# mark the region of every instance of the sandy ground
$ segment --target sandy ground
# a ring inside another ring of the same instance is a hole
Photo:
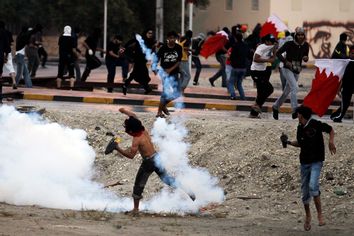
[[[263,119],[249,120],[246,113],[207,111],[174,111],[171,116],[179,116],[183,114],[186,118],[186,126],[189,132],[187,140],[191,145],[189,153],[190,165],[206,168],[211,174],[219,179],[219,186],[223,188],[225,193],[225,200],[222,204],[205,206],[198,213],[181,216],[170,214],[151,214],[143,213],[136,217],[120,213],[50,209],[37,206],[17,206],[0,203],[0,235],[175,235],[354,235],[354,167],[353,163],[354,151],[353,147],[354,131],[352,122],[332,124],[337,134],[335,140],[338,152],[333,156],[327,155],[321,178],[321,187],[324,213],[327,224],[319,228],[314,212],[311,232],[304,232],[303,227],[303,212],[300,196],[298,149],[291,147],[283,149],[278,138],[282,132],[287,133],[291,139],[295,138],[297,122],[284,116],[277,122],[270,118],[271,114],[263,114]],[[98,107],[81,105],[77,107],[48,107],[44,116],[51,121],[75,128],[84,129],[88,134],[88,141],[96,152],[95,168],[97,172],[96,181],[106,184],[118,181],[123,184],[109,188],[120,196],[130,196],[136,171],[141,161],[140,155],[131,160],[114,155],[104,156],[103,152],[106,144],[111,138],[106,132],[122,132],[121,125],[125,117],[117,112],[117,106],[102,106]],[[149,180],[145,192],[145,198],[149,199],[164,186],[154,174]],[[138,115],[149,130],[153,126],[155,109],[150,107],[150,110],[141,109]],[[130,145],[130,137],[122,133],[123,146]],[[328,135],[325,140],[327,144]]]

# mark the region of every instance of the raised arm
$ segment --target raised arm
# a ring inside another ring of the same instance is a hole
[[[132,116],[136,118],[137,118],[136,114],[135,113],[128,110],[124,108],[120,108],[119,111],[124,114],[128,116],[128,117]]]

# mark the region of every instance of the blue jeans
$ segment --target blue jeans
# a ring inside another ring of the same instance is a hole
[[[180,76],[181,84],[181,88],[182,90],[186,89],[188,85],[191,78],[189,67],[189,62],[187,61],[181,61],[179,67],[180,67],[180,71],[181,77]]]
[[[279,110],[280,106],[284,103],[289,94],[290,94],[290,98],[292,110],[294,113],[298,106],[297,97],[298,86],[297,82],[300,74],[296,74],[290,70],[286,68],[282,68],[281,70],[286,80],[286,84],[282,94],[276,101],[273,106],[276,110]]]
[[[26,87],[30,88],[32,87],[32,83],[27,66],[25,63],[25,55],[21,54],[17,53],[19,54],[16,54],[15,58],[17,66],[16,80],[16,84],[18,84],[21,78],[21,76],[23,76],[25,83]]]
[[[311,197],[315,197],[320,195],[319,184],[319,180],[323,163],[324,162],[314,162],[316,163],[306,164],[301,164],[301,182],[302,200],[303,204],[309,204]]]
[[[241,100],[245,100],[245,96],[244,91],[242,86],[242,82],[246,72],[246,68],[232,68],[230,77],[228,83],[228,88],[231,97],[236,97],[234,85],[236,83],[238,91],[239,91],[240,97]]]

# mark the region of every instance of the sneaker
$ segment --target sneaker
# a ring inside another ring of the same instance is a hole
[[[338,123],[342,123],[342,119],[338,117],[334,117],[336,118],[333,118],[333,122]]]
[[[213,82],[211,78],[209,78],[210,85],[213,87],[215,87],[214,82],[214,80]]]
[[[253,110],[258,113],[261,113],[262,111],[260,107],[256,104],[251,106],[252,110]]]
[[[248,114],[250,115],[247,117],[255,119],[261,119],[260,115],[259,114],[257,115]]]
[[[127,93],[127,88],[124,84],[122,87],[122,91],[125,96]]]
[[[298,116],[297,112],[293,112],[295,113],[292,113],[292,119],[294,119],[298,118]]]
[[[251,109],[249,116],[249,118],[255,118],[260,119],[260,113],[253,109]]]
[[[279,118],[279,111],[273,107],[272,108],[273,114],[273,118],[276,120],[280,119]]]

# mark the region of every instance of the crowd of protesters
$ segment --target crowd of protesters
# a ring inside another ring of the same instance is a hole
[[[181,55],[176,51],[168,58],[164,59],[161,52],[172,47],[167,38],[167,43],[155,41],[153,29],[148,29],[142,33],[143,46],[136,38],[135,34],[126,40],[120,35],[113,35],[109,39],[106,51],[102,48],[102,29],[94,28],[86,37],[82,44],[83,51],[79,50],[78,39],[82,35],[78,28],[73,29],[69,26],[65,26],[58,40],[59,60],[56,87],[62,89],[62,81],[69,79],[70,90],[75,87],[75,83],[89,81],[91,71],[101,66],[103,61],[96,55],[100,53],[105,62],[107,69],[107,92],[112,93],[115,87],[116,67],[121,67],[122,89],[123,95],[127,94],[130,83],[134,80],[140,84],[147,94],[151,93],[149,67],[153,62],[152,58],[148,59],[145,47],[152,53],[156,54],[162,68],[174,77],[177,83],[176,88],[179,95],[174,97],[182,96],[186,88],[191,84],[198,87],[202,68],[200,54],[205,42],[219,32],[200,33],[193,37],[193,32],[189,29],[183,36],[171,30],[168,35],[175,35],[174,40],[182,49]],[[250,111],[249,118],[259,118],[264,103],[273,92],[273,87],[269,80],[273,69],[278,67],[283,93],[272,106],[274,120],[278,120],[280,107],[288,96],[290,97],[292,112],[292,119],[296,118],[298,80],[302,66],[302,62],[308,62],[309,45],[306,41],[305,30],[298,26],[293,33],[287,31],[281,32],[276,36],[270,34],[260,37],[261,25],[257,24],[251,33],[247,33],[243,25],[233,25],[230,31],[228,27],[223,27],[221,32],[229,37],[226,43],[213,54],[220,65],[215,74],[208,79],[211,86],[215,88],[215,81],[221,77],[221,86],[225,87],[231,100],[245,100],[246,96],[243,87],[243,81],[246,76],[251,77],[257,90],[256,100]],[[32,87],[32,80],[35,76],[41,61],[41,66],[45,68],[48,55],[43,46],[43,28],[39,23],[33,28],[24,26],[16,38],[15,53],[17,72],[13,67],[11,50],[14,41],[11,32],[6,29],[4,22],[0,22],[0,30],[1,70],[7,71],[12,80],[12,86],[15,90],[22,78],[26,87]],[[336,122],[341,122],[351,98],[352,84],[345,82],[340,92],[344,93],[342,106],[330,117]],[[352,54],[347,45],[348,34],[342,33],[332,55],[332,59],[346,59]],[[189,83],[192,77],[189,64],[190,59],[196,69],[193,78],[193,83]],[[166,62],[170,62],[172,58],[177,59],[173,65],[172,74],[166,66]],[[158,117],[169,114],[165,106],[161,105]],[[82,74],[79,63],[84,57],[86,64]],[[350,68],[346,70],[344,78],[350,77],[351,70]],[[170,100],[163,96],[162,104]],[[154,72],[158,71],[150,69]]]

